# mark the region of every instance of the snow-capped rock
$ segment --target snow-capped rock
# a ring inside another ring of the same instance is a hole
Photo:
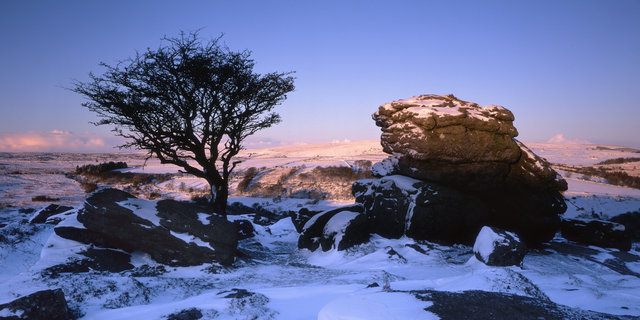
[[[170,200],[156,202],[137,199],[128,193],[115,189],[103,189],[93,194],[86,199],[84,207],[78,214],[77,220],[85,227],[62,226],[55,229],[57,235],[65,238],[102,247],[121,249],[127,252],[141,251],[147,253],[158,262],[173,266],[181,266],[198,265],[215,261],[225,265],[233,264],[237,240],[236,228],[232,223],[220,217],[208,216],[210,223],[204,225],[197,215],[203,209],[194,205]]]
[[[527,250],[525,245],[519,240],[518,236],[513,233],[509,232],[493,227],[484,226],[479,232],[473,247],[473,251],[476,259],[490,266],[502,266],[521,265]]]
[[[343,250],[358,244],[366,242],[369,238],[369,234],[367,217],[362,214],[362,206],[357,204],[356,205],[346,206],[322,212],[315,215],[306,223],[299,238],[298,243],[298,248],[305,248],[313,251],[321,247],[324,252],[332,249]]]
[[[383,104],[373,116],[376,123],[382,130],[381,143],[385,152],[392,154],[391,158],[374,165],[374,174],[381,176],[395,174],[400,174],[423,180],[465,189],[478,191],[516,187],[554,192],[566,190],[567,184],[550,166],[547,161],[537,156],[523,144],[514,139],[517,135],[517,131],[513,125],[514,115],[503,107],[491,105],[482,108],[477,104],[460,100],[451,95],[421,95],[410,98]]]

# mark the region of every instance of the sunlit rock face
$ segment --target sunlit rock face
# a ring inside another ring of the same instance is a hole
[[[530,189],[560,191],[566,190],[566,182],[552,169],[547,161],[537,156],[514,138],[519,134],[513,125],[514,115],[504,107],[493,105],[482,107],[475,103],[460,100],[452,95],[420,95],[413,97],[384,104],[373,115],[376,124],[382,128],[381,142],[384,151],[392,155],[392,159],[387,161],[386,167],[392,164],[391,172],[427,181],[431,181],[472,190],[483,190],[501,188],[506,185],[515,186],[525,186]]]
[[[443,161],[454,163],[487,162],[501,162],[512,163],[517,161],[521,153],[513,138],[519,134],[513,125],[514,116],[510,111],[502,107],[493,105],[482,107],[477,104],[460,100],[451,95],[420,95],[413,97],[384,104],[372,115],[377,124],[382,130],[381,143],[385,152],[392,154],[397,153],[414,160]]]

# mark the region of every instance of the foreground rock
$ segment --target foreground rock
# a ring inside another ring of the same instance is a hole
[[[44,274],[55,277],[61,273],[80,273],[89,272],[93,270],[98,271],[106,271],[115,273],[135,268],[130,262],[131,258],[129,254],[120,251],[109,249],[104,249],[90,248],[78,254],[87,257],[83,259],[76,259],[63,264],[53,266],[44,270]]]
[[[61,289],[45,290],[36,292],[27,296],[24,296],[6,304],[0,304],[0,319],[20,319],[43,320],[66,320],[74,318],[67,305],[67,302]]]
[[[155,206],[153,202],[137,199],[128,193],[115,189],[104,189],[93,194],[86,199],[84,207],[78,214],[77,220],[86,228],[80,228],[65,226],[54,228],[56,234],[65,238],[106,248],[122,249],[127,252],[141,251],[147,253],[158,262],[172,266],[188,266],[214,262],[226,265],[233,264],[237,242],[237,233],[234,225],[223,218],[204,212],[202,208],[196,205],[169,200],[159,201]]]
[[[613,222],[598,220],[565,219],[562,222],[561,232],[563,237],[567,239],[589,245],[593,245],[602,247],[615,248],[628,252],[631,248],[631,237],[624,225]]]
[[[475,257],[480,261],[490,266],[520,266],[526,253],[526,247],[518,238],[515,234],[497,228],[489,227],[483,227],[477,237],[473,249]]]
[[[359,205],[353,205],[326,211],[317,214],[307,221],[303,228],[298,241],[298,247],[312,250],[312,251],[322,247],[323,252],[331,249],[344,250],[355,245],[363,243],[369,240],[369,233],[367,217],[362,214],[362,207]]]
[[[29,222],[33,224],[41,223],[45,223],[51,217],[55,215],[69,211],[73,209],[73,207],[56,205],[57,204],[50,204],[50,205],[39,211],[35,216],[31,218]],[[56,223],[56,220],[51,223]]]
[[[640,214],[639,210],[634,212],[628,212],[611,218],[610,221],[616,223],[624,225],[632,240],[633,241],[640,241]]]
[[[527,319],[535,320],[540,319],[578,319],[589,320],[638,319],[634,316],[614,315],[582,310],[558,304],[546,299],[536,298],[503,293],[474,290],[461,292],[451,292],[430,290],[412,291],[417,299],[434,303],[425,310],[436,314],[440,319],[445,320],[467,319],[471,320],[490,319],[498,320]]]

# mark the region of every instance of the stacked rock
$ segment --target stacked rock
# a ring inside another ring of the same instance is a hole
[[[367,241],[369,233],[389,238],[410,237],[416,239],[452,244],[457,243],[472,245],[482,227],[489,226],[516,233],[527,246],[535,246],[552,239],[560,226],[560,214],[567,210],[561,191],[566,190],[567,184],[550,166],[547,161],[537,156],[523,144],[514,139],[518,133],[513,124],[514,116],[508,109],[493,105],[482,107],[477,104],[460,100],[451,95],[422,95],[383,104],[372,117],[382,129],[381,143],[385,152],[392,155],[372,167],[376,179],[357,180],[352,188],[358,210],[350,210],[350,219],[336,219],[331,224],[326,221],[342,209],[318,213],[301,228],[299,247],[315,250],[322,245],[322,250],[339,249]]]
[[[484,224],[515,232],[530,246],[552,239],[560,224],[559,215],[567,209],[560,191],[566,190],[567,184],[550,166],[547,161],[539,157],[514,138],[519,134],[513,125],[514,115],[504,107],[492,105],[482,107],[474,103],[460,100],[452,95],[421,95],[384,104],[372,116],[382,130],[381,144],[390,157],[374,166],[374,174],[381,179],[358,180],[352,188],[357,202],[364,204],[364,211],[370,219],[370,230],[377,233],[389,228],[389,214],[401,222],[389,236],[396,237],[407,235],[417,239],[471,244]],[[407,188],[406,177],[416,179]]]

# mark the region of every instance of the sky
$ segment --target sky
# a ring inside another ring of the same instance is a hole
[[[370,118],[381,104],[421,94],[453,94],[461,99],[478,103],[502,105],[514,113],[520,140],[527,142],[574,141],[640,147],[640,0],[595,1],[220,1],[28,1],[0,0],[0,151],[118,151],[112,148],[118,141],[107,127],[89,124],[98,117],[81,106],[85,98],[68,90],[74,80],[87,81],[89,72],[102,73],[99,62],[113,64],[148,48],[158,48],[162,37],[198,30],[202,39],[213,39],[224,33],[223,41],[233,50],[250,50],[259,73],[295,71],[296,89],[276,111],[282,115],[283,121],[251,138],[246,147],[263,147],[287,144],[380,139],[380,130]]]

